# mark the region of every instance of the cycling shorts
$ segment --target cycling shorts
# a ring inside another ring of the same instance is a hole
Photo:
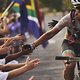
[[[64,38],[62,45],[62,54],[64,54],[71,53],[77,55],[75,56],[80,56],[80,44],[76,43],[69,43],[69,41],[65,39]]]

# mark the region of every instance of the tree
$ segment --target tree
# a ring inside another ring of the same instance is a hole
[[[0,0],[0,12],[3,12],[7,5],[7,0]]]
[[[58,11],[64,10],[62,9],[65,8],[67,10],[71,9],[71,2],[70,1],[72,0],[39,0],[40,4],[40,6],[49,8],[51,10],[56,9]]]
[[[64,9],[65,7],[65,10],[70,10],[72,5],[71,4],[71,0],[62,0],[63,6]]]
[[[50,9],[51,10],[55,9],[54,8],[59,11],[60,10],[62,9],[62,0],[40,0],[42,4],[41,5],[42,7],[46,7]]]

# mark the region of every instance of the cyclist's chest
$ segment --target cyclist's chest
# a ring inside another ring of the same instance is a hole
[[[75,21],[75,25],[72,24],[72,23],[68,25],[68,29],[72,34],[75,33],[80,32],[80,21],[76,20]]]
[[[76,20],[75,23],[74,29],[78,30],[79,32],[80,30],[80,21]]]
[[[70,41],[75,40],[73,41],[78,40],[80,41],[80,22],[76,20],[75,22],[75,26],[74,26],[71,24],[68,25],[67,34],[65,37],[66,37],[66,39],[70,40],[72,40]]]

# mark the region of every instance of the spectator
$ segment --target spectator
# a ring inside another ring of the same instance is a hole
[[[36,67],[40,62],[40,61],[37,57],[36,59],[30,60],[31,61],[27,60],[23,63],[16,64],[12,64],[0,65],[0,79],[3,80],[7,80],[12,79],[24,73],[25,72],[30,70]],[[2,72],[2,70],[11,70],[7,72]]]
[[[14,41],[18,40],[16,41],[20,40],[24,40],[26,38],[22,35],[17,35],[14,37],[6,38],[8,37],[4,38],[1,38],[1,40],[6,40],[4,44],[0,46],[0,57],[1,59],[5,57],[6,56],[2,56],[4,53],[7,57],[7,53],[5,53],[10,51],[12,47],[11,45]]]

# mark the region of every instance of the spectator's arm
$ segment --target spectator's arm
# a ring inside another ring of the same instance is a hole
[[[22,51],[12,54],[9,55],[5,57],[5,59],[6,63],[7,63],[18,58],[23,55],[23,52]]]
[[[0,47],[0,55],[5,54],[6,54],[6,52],[11,50],[11,48],[9,47]]]
[[[38,66],[38,65],[40,62],[41,61],[37,58],[29,61],[27,61],[25,63],[25,65],[19,68],[15,69],[11,71],[9,71],[8,79],[12,79],[22,74],[27,71],[31,70],[37,66]]]
[[[5,16],[1,21],[0,26],[0,34],[5,34],[9,33],[9,31],[7,27],[7,21]]]
[[[6,63],[12,60],[14,60],[22,56],[23,55],[29,55],[30,52],[27,52],[27,49],[24,49],[24,47],[22,47],[22,50],[16,53],[12,54],[9,55],[5,57]]]
[[[10,64],[0,65],[0,70],[3,71],[8,71],[19,68],[25,65],[25,63],[20,63],[18,64]]]

